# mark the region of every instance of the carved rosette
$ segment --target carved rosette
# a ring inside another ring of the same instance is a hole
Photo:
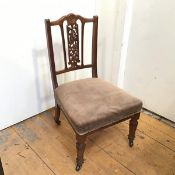
[[[79,39],[78,28],[78,24],[76,23],[71,23],[70,25],[70,22],[67,26],[67,32],[68,46],[68,50],[69,60],[68,64],[70,65],[70,68],[75,68],[77,67],[79,62],[80,62],[79,55]],[[72,19],[71,22],[73,22]]]

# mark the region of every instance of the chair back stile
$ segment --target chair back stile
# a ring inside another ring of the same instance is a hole
[[[85,18],[79,15],[76,15],[71,13],[55,21],[51,21],[48,19],[45,20],[46,35],[49,59],[51,74],[54,89],[58,87],[58,84],[56,76],[60,74],[80,69],[88,68],[92,68],[92,77],[98,77],[97,72],[97,44],[98,22],[98,18],[99,17],[95,16],[92,18]],[[62,41],[64,60],[64,69],[60,70],[56,70],[53,46],[51,27],[53,26],[59,26],[60,28]],[[90,22],[93,23],[92,36],[92,59],[91,64],[84,64],[84,30],[85,24]],[[80,44],[81,52],[81,57],[79,54],[79,27],[77,21],[78,19],[81,23],[81,46]],[[65,36],[64,27],[63,25],[64,21],[67,21],[67,27],[66,25],[67,33],[67,46],[66,48]],[[66,53],[66,49],[67,47],[67,52]]]

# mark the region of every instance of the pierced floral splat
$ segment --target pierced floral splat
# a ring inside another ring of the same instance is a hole
[[[68,64],[69,64],[71,68],[75,68],[79,66],[78,63],[80,63],[79,54],[79,40],[78,25],[77,23],[73,23],[75,24],[71,24],[67,25],[67,32],[68,48],[68,53],[69,59]]]

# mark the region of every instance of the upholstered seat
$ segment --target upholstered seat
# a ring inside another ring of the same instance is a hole
[[[142,102],[138,99],[128,94],[119,88],[99,78],[88,78],[86,79],[78,80],[71,82],[59,86],[55,90],[56,97],[57,95],[58,102],[66,114],[68,119],[71,123],[74,129],[80,134],[84,134],[92,131],[102,127],[121,120],[141,111],[142,106]]]

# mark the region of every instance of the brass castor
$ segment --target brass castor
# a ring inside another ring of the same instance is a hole
[[[78,160],[77,158],[76,161],[76,169],[75,167],[76,171],[79,171],[81,169],[84,162],[84,159]]]
[[[81,169],[82,165],[83,164],[77,164],[76,167],[76,171],[79,171]]]
[[[56,117],[54,117],[55,124],[56,122],[59,126],[61,123],[61,121]]]
[[[134,143],[133,140],[129,139],[129,146],[132,147],[133,147]]]

